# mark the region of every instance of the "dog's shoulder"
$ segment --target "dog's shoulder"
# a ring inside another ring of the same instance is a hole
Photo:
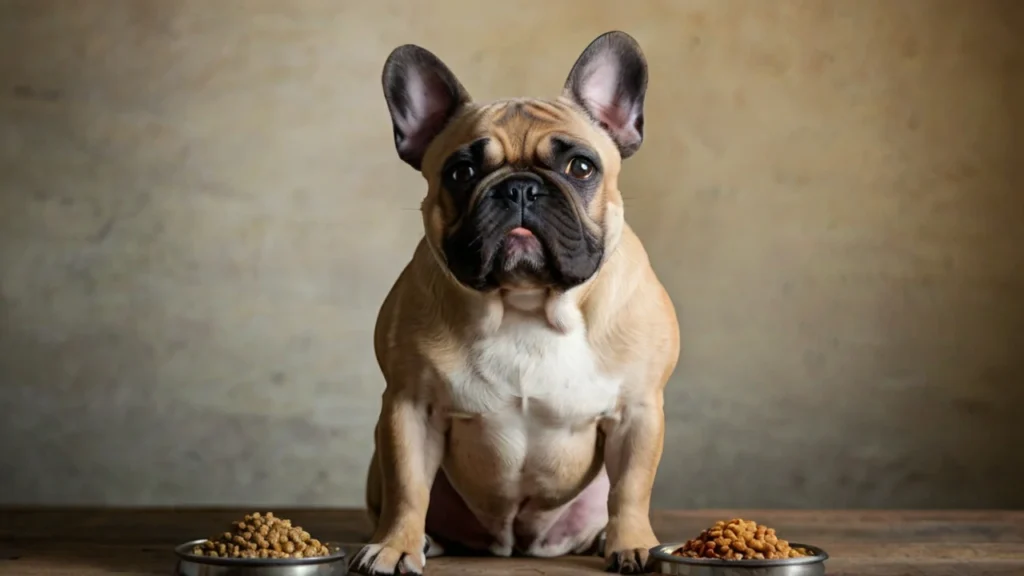
[[[430,372],[457,362],[462,353],[458,328],[466,311],[450,297],[448,279],[441,276],[443,272],[433,260],[434,256],[425,240],[421,240],[409,262],[401,272],[381,306],[374,330],[374,350],[380,367],[389,384],[410,380],[409,376],[414,373]]]
[[[680,347],[680,331],[673,302],[654,270],[642,242],[627,225],[624,229],[619,246],[604,267],[580,307],[587,324],[590,343],[607,367],[631,373],[629,380],[659,380],[663,386],[677,363]]]

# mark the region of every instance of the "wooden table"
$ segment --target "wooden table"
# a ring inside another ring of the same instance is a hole
[[[739,516],[773,526],[787,539],[822,546],[832,555],[827,565],[830,574],[875,576],[912,574],[931,576],[1024,575],[1024,512],[894,512],[872,511],[661,511],[654,514],[654,526],[663,542],[680,541],[695,534],[715,520]],[[170,549],[178,543],[219,533],[228,522],[245,514],[240,510],[104,509],[0,509],[0,575],[35,576],[133,574],[170,576],[175,559]],[[597,558],[568,558],[548,560],[514,559],[436,558],[428,562],[427,575],[477,575],[502,574],[560,575],[600,573],[602,562]],[[357,542],[365,540],[367,527],[361,512],[348,510],[278,510],[274,513],[291,519],[320,538],[346,542]]]

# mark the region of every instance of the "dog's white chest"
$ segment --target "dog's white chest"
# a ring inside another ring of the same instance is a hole
[[[449,376],[451,415],[456,418],[485,418],[501,425],[510,435],[516,427],[524,431],[551,428],[569,428],[591,423],[614,410],[619,392],[619,379],[602,372],[582,326],[575,327],[567,333],[561,333],[535,318],[511,315],[505,318],[500,328],[491,335],[474,342],[471,346],[465,364]]]

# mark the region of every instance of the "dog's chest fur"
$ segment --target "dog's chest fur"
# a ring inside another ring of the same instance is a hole
[[[508,314],[497,332],[472,343],[465,363],[449,378],[453,417],[492,416],[507,420],[510,426],[519,425],[525,429],[550,426],[557,427],[583,424],[613,409],[618,392],[618,380],[602,373],[598,366],[597,357],[581,328],[566,334],[557,332],[537,318]]]
[[[542,314],[525,313],[506,307],[499,327],[469,343],[464,361],[447,374],[448,414],[452,420],[452,439],[457,443],[455,459],[465,464],[467,474],[473,467],[487,473],[487,480],[463,479],[494,495],[513,499],[540,496],[557,500],[580,488],[595,457],[595,441],[599,420],[612,415],[617,406],[620,378],[602,371],[597,353],[589,343],[583,321],[570,322],[564,331],[554,330]]]

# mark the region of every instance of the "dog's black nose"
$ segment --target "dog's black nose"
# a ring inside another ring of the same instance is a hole
[[[531,203],[544,194],[543,183],[539,177],[531,176],[515,176],[507,179],[499,183],[495,188],[495,195],[516,204],[525,205]]]

